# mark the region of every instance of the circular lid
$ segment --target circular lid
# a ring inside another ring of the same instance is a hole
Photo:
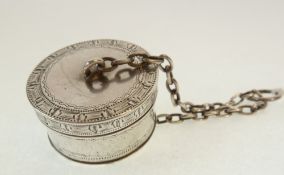
[[[157,73],[156,69],[135,69],[127,65],[122,65],[113,71],[104,73],[103,78],[93,82],[86,82],[84,76],[84,72],[83,68],[86,62],[95,58],[111,57],[117,59],[126,59],[129,54],[136,53],[148,53],[139,46],[124,41],[110,40],[105,40],[93,40],[74,44],[57,51],[46,58],[34,69],[27,82],[27,95],[32,105],[41,113],[58,121],[70,123],[91,123],[98,122],[124,115],[144,102],[153,92],[157,77]]]

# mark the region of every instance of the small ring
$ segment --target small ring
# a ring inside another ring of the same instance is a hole
[[[166,60],[168,64],[164,66],[161,64],[160,63],[159,67],[163,72],[169,72],[173,70],[173,62],[171,58],[169,56],[165,55],[160,55],[160,57],[164,59],[164,62]]]
[[[144,63],[144,59],[148,57],[148,55],[146,54],[132,54],[128,56],[129,61],[128,64],[128,65],[136,68],[140,67],[146,63],[145,61]],[[138,64],[137,62],[136,64],[134,58],[137,57],[139,58],[140,57]]]
[[[110,57],[103,57],[102,59],[104,62],[104,66],[102,67],[99,66],[99,70],[103,72],[108,72],[112,71],[116,68],[117,68],[118,65],[114,65],[113,62],[117,59]],[[106,67],[105,61],[106,63],[106,61],[110,61],[111,62],[109,67]]]

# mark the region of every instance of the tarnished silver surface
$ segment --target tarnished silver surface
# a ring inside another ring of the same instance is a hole
[[[132,125],[122,130],[108,135],[97,137],[77,137],[65,135],[54,131],[49,129],[48,133],[49,137],[52,144],[58,151],[69,158],[79,161],[84,162],[106,162],[122,158],[133,152],[147,141],[151,135],[155,127],[155,115],[152,108],[145,116]]]
[[[71,159],[83,162],[94,163],[108,162],[119,159],[133,152],[143,145],[150,137],[157,123],[177,123],[188,119],[199,120],[205,120],[212,116],[223,117],[235,113],[247,115],[252,114],[266,107],[268,102],[274,101],[282,97],[283,91],[279,89],[275,90],[264,89],[258,90],[252,90],[235,95],[227,103],[211,103],[197,104],[181,101],[178,83],[173,74],[173,63],[170,57],[164,54],[157,56],[150,55],[140,47],[127,42],[115,40],[93,40],[72,45],[55,52],[42,61],[34,70],[28,80],[27,87],[27,95],[41,122],[48,127],[48,133],[51,144],[62,154]],[[180,107],[182,113],[162,114],[156,116],[152,108],[156,98],[157,86],[158,67],[167,75],[166,86],[170,94],[173,105]]]
[[[119,59],[123,59],[134,53],[147,53],[141,47],[127,42],[115,40],[93,40],[72,45],[55,52],[42,61],[34,70],[28,79],[27,88],[27,94],[30,101],[34,107],[41,122],[48,127],[50,139],[56,149],[63,154],[72,159],[80,161],[93,162],[101,162],[114,160],[124,156],[132,152],[144,143],[150,136],[154,128],[155,122],[155,116],[152,107],[156,97],[157,71],[156,67],[142,68],[132,68],[126,65],[119,66],[115,71],[107,72],[104,76],[97,80],[92,82],[86,82],[83,68],[87,61],[95,58],[112,57]]]

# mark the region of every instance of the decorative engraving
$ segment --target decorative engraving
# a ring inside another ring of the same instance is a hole
[[[63,113],[58,109],[60,108],[50,108],[48,114],[50,116],[54,117],[58,117]]]
[[[98,123],[82,123],[78,124],[74,123],[65,123],[63,128],[62,126],[62,122],[60,121],[55,120],[51,117],[47,117],[41,114],[42,113],[37,113],[38,117],[42,123],[46,125],[49,128],[55,131],[66,134],[70,135],[83,136],[99,136],[109,134],[127,127],[136,121],[145,116],[147,112],[151,109],[154,102],[156,98],[156,91],[155,93],[148,97],[143,103],[139,105],[139,107],[132,111],[130,114],[118,117],[118,118],[111,119],[111,120]],[[73,128],[71,129],[66,129],[65,125],[66,125],[70,128]],[[55,111],[55,109],[51,109],[51,111]]]
[[[80,161],[89,162],[97,162],[112,161],[127,155],[133,152],[149,139],[155,127],[155,113],[151,109],[146,115],[146,116],[129,127],[125,129],[115,133],[102,137],[76,137],[64,135],[53,131],[49,131],[49,136],[52,143],[55,148],[64,155],[72,159]],[[93,128],[94,132],[105,129],[103,125],[99,125]],[[130,137],[131,137],[136,139],[127,139]],[[79,150],[78,147],[83,148]]]
[[[134,52],[137,48],[137,46],[133,44],[127,44],[127,49],[132,52]]]
[[[66,124],[60,123],[60,127],[61,129],[69,132],[72,131],[72,127],[71,126]]]
[[[74,114],[73,117],[74,121],[80,122],[88,120],[87,119],[87,115],[83,113],[78,113],[80,114]]]
[[[83,48],[94,47],[115,48],[130,54],[138,50],[137,45],[115,40],[95,40],[75,44],[61,49],[50,55],[39,64],[34,70],[30,76],[27,85],[27,94],[30,101],[34,107],[44,114],[53,117],[54,119],[74,123],[87,123],[103,121],[111,117],[115,117],[128,110],[137,107],[145,97],[152,93],[156,82],[157,75],[156,70],[150,72],[143,69],[139,70],[140,72],[136,78],[136,82],[123,97],[115,99],[115,100],[108,103],[95,106],[76,106],[62,102],[51,95],[46,84],[46,78],[48,75],[50,69],[60,58],[66,54],[70,54],[74,50]],[[58,114],[51,111],[57,109]],[[108,113],[103,113],[109,108]]]

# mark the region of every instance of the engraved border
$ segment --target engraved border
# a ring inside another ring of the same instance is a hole
[[[131,154],[137,150],[145,144],[150,138],[151,137],[156,126],[155,124],[156,116],[155,118],[155,113],[152,108],[146,115],[148,115],[145,117],[152,117],[153,119],[153,126],[151,126],[146,130],[145,131],[143,136],[138,140],[127,147],[120,151],[115,154],[111,154],[107,156],[96,157],[94,156],[86,156],[85,154],[81,154],[69,151],[61,147],[60,148],[55,145],[54,144],[49,136],[49,140],[54,149],[64,156],[72,160],[81,162],[86,163],[102,163],[111,162],[125,157]],[[114,137],[117,137],[117,135],[122,133],[115,133],[106,137],[94,137],[88,138],[78,137],[78,138],[70,136],[63,135],[59,133],[53,132],[53,134],[57,134],[58,136],[65,137],[69,137],[82,141],[88,141],[86,140],[96,141],[97,139],[101,139],[105,140],[106,139],[110,139]],[[128,132],[139,124],[140,123],[133,123],[135,124],[125,130],[121,131],[122,132]]]
[[[146,52],[140,47],[136,45],[124,41],[114,40],[107,40],[95,40],[87,41],[71,45],[57,51],[50,55],[45,59],[37,66],[29,77],[26,90],[27,90],[27,95],[29,100],[34,107],[42,113],[55,119],[60,121],[74,123],[90,123],[103,121],[116,116],[121,115],[125,112],[138,106],[144,101],[141,97],[144,98],[149,94],[153,93],[153,87],[156,83],[157,75],[157,71],[150,72],[146,72],[143,70],[137,78],[138,80],[129,91],[126,99],[117,105],[117,103],[109,103],[101,108],[95,109],[98,111],[87,111],[87,112],[83,110],[79,111],[61,107],[62,106],[58,106],[52,102],[43,95],[41,86],[42,80],[42,76],[50,65],[58,59],[58,57],[64,55],[64,54],[73,50],[88,47],[101,47],[105,46],[109,47],[111,46],[120,48],[122,47],[127,50],[131,53],[134,53],[138,50]],[[101,111],[108,113],[108,116],[101,116]],[[116,107],[114,110],[107,111],[110,106],[113,108]],[[132,104],[128,103],[132,100]],[[140,93],[143,91],[145,93]]]
[[[92,136],[101,136],[109,134],[115,132],[119,131],[129,126],[135,122],[136,121],[145,116],[153,106],[154,103],[156,99],[157,94],[157,90],[156,89],[155,93],[151,94],[145,101],[130,113],[124,116],[117,117],[113,119],[106,121],[96,123],[88,124],[90,123],[84,124],[67,123],[63,122],[57,121],[49,117],[44,115],[37,111],[37,115],[40,121],[46,126],[50,129],[66,135],[75,136],[91,137]]]

